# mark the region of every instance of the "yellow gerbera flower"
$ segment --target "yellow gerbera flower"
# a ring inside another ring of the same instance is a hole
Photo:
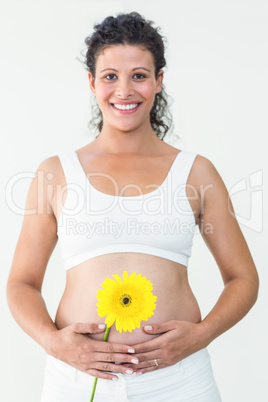
[[[98,302],[97,304],[99,317],[107,316],[105,322],[108,328],[112,326],[115,321],[116,323],[116,328],[119,332],[126,331],[132,332],[135,328],[140,328],[140,322],[148,320],[154,313],[157,297],[153,295],[152,291],[153,287],[152,283],[140,274],[136,276],[136,272],[134,272],[129,276],[125,270],[123,273],[123,281],[118,274],[112,275],[115,280],[108,278],[102,284],[103,289],[98,290],[97,295]]]

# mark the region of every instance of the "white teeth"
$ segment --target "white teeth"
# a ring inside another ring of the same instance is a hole
[[[136,108],[138,106],[138,102],[137,104],[130,104],[124,105],[118,104],[114,104],[114,107],[118,108],[116,109],[124,110],[128,110]]]

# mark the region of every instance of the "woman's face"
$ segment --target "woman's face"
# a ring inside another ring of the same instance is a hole
[[[150,51],[141,48],[137,46],[125,45],[117,45],[108,47],[97,57],[95,73],[95,80],[89,71],[89,78],[91,90],[96,96],[98,104],[102,112],[104,128],[110,126],[118,129],[122,131],[128,131],[143,127],[147,130],[150,125],[150,111],[153,105],[156,93],[161,91],[161,87],[163,76],[162,69],[157,79],[155,77],[155,69],[153,57]]]

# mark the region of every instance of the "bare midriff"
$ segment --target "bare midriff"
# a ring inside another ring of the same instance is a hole
[[[96,295],[98,290],[102,288],[102,284],[106,278],[112,278],[112,274],[117,274],[122,277],[124,269],[130,274],[133,272],[140,274],[152,282],[153,286],[153,294],[157,296],[156,308],[153,316],[146,321],[141,321],[141,327],[131,332],[118,332],[115,328],[115,324],[111,328],[108,341],[118,343],[132,345],[149,340],[155,336],[145,333],[143,327],[146,325],[163,323],[167,321],[174,320],[190,321],[196,323],[200,322],[201,318],[200,310],[196,300],[189,286],[186,267],[170,260],[147,254],[129,252],[131,253],[113,253],[95,257],[80,264],[72,268],[67,271],[67,278],[66,287],[58,308],[55,321],[57,328],[60,329],[71,324],[80,323],[94,323],[103,324],[105,321],[105,317],[99,318],[96,305],[97,301]],[[91,338],[103,340],[103,333],[96,335],[90,335]]]

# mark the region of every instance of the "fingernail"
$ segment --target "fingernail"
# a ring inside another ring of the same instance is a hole
[[[140,371],[136,372],[137,377],[138,376],[143,374],[141,373],[143,372]]]
[[[118,381],[119,380],[118,377],[113,377],[112,380],[114,381]]]
[[[98,327],[100,329],[104,329],[105,327],[105,325],[103,324],[99,324]]]
[[[144,326],[145,330],[152,330],[152,326],[145,326],[145,328]]]
[[[131,359],[131,362],[135,364],[138,364],[138,359]]]
[[[133,349],[128,349],[128,353],[135,353],[135,350]]]
[[[133,374],[133,370],[126,370],[126,374],[130,374],[129,375]]]

